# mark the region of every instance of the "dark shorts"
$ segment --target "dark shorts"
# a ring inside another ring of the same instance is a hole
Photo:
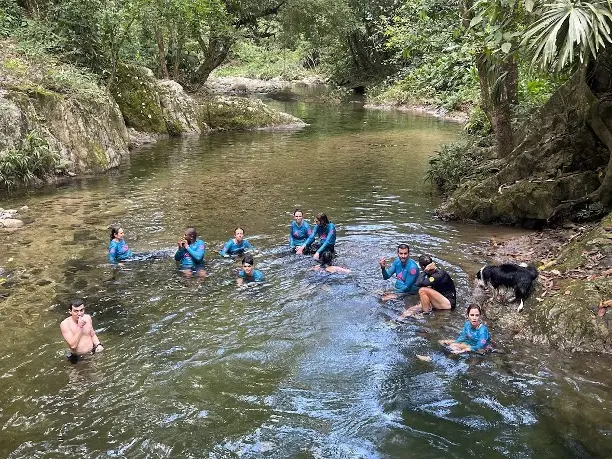
[[[95,354],[95,350],[97,346],[94,346],[91,351],[91,352],[84,354],[77,354],[73,353],[70,350],[66,351],[66,358],[70,363],[75,364],[86,356]]]
[[[321,243],[314,243],[308,248],[310,249],[312,254],[314,254],[321,247]],[[335,246],[333,245],[328,245],[323,252],[320,252],[320,256],[323,253],[328,251],[335,255]]]
[[[454,310],[456,307],[456,295],[451,293],[442,293],[443,296],[448,299],[451,305],[451,310]]]

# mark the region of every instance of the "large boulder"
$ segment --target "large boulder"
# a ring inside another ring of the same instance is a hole
[[[486,164],[478,172],[488,178],[468,181],[456,190],[443,205],[438,208],[438,213],[441,217],[451,219],[472,219],[487,223],[517,224],[528,227],[544,226],[547,220],[561,203],[578,199],[598,189],[601,177],[595,171],[607,165],[610,153],[588,125],[589,112],[598,102],[578,74],[553,95],[543,108],[517,131],[522,134],[522,139],[509,157],[497,162],[499,169],[491,175],[484,170]]]

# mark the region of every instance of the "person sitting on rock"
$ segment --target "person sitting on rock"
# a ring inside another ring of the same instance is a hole
[[[382,271],[382,275],[385,280],[390,279],[394,274],[396,275],[395,292],[386,292],[382,294],[383,301],[400,298],[417,292],[414,284],[419,274],[419,269],[415,261],[409,258],[410,250],[408,245],[403,243],[398,245],[397,252],[397,257],[393,262],[391,266],[387,269],[387,261],[383,258],[378,261]]]
[[[451,277],[445,270],[438,268],[429,255],[421,255],[418,261],[422,271],[419,275],[414,285],[418,288],[418,292],[420,303],[415,306],[408,308],[404,313],[399,316],[400,319],[419,313],[429,314],[433,309],[442,310],[453,310],[456,305],[456,291],[454,283]]]

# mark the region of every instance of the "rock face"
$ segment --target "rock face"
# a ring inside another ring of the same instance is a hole
[[[555,258],[541,267],[538,285],[522,313],[517,313],[515,304],[505,305],[481,298],[477,298],[478,303],[486,305],[486,317],[495,323],[500,332],[512,334],[516,339],[522,339],[563,350],[612,353],[612,309],[608,308],[602,317],[597,315],[599,303],[612,299],[612,214],[611,213],[596,226],[563,246]],[[539,247],[524,247],[523,252],[538,252]]]
[[[608,164],[609,152],[593,132],[586,121],[590,107],[597,102],[589,88],[576,77],[559,90],[537,114],[518,131],[523,133],[523,138],[509,157],[496,163],[498,171],[484,180],[465,181],[437,211],[441,217],[451,219],[471,219],[486,223],[516,224],[527,227],[543,227],[556,207],[563,202],[578,199],[596,190],[600,184],[600,178],[595,170]],[[482,167],[491,169],[492,164],[488,163]]]
[[[0,151],[19,147],[21,141],[28,133],[35,131],[46,140],[50,148],[60,153],[62,161],[68,170],[77,173],[85,173],[100,172],[119,165],[123,158],[128,152],[128,135],[119,108],[110,95],[89,100],[78,99],[41,88],[28,87],[22,90],[18,88],[8,89],[0,89]]]

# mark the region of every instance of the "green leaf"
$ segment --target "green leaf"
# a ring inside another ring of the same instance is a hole
[[[479,24],[483,19],[482,15],[478,15],[471,19],[469,27],[471,28]]]
[[[507,54],[508,53],[509,53],[512,47],[512,44],[508,42],[504,43],[503,43],[501,47],[502,51]]]

